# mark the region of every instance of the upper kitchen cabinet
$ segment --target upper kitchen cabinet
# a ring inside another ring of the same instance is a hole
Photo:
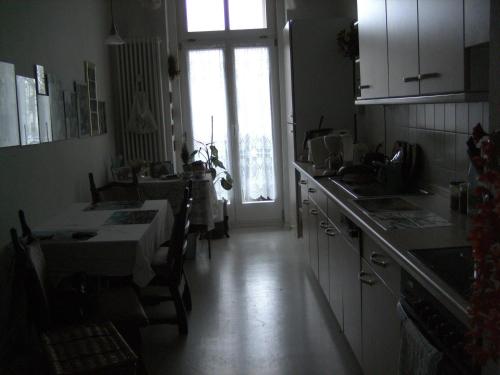
[[[387,0],[387,24],[388,46],[388,57],[390,62],[389,79],[389,92],[390,96],[398,96],[419,95],[419,87],[418,76],[419,72],[418,57],[418,17],[417,0]]]
[[[420,67],[419,77],[420,83],[420,95],[458,92],[464,91],[464,53],[463,0],[418,0],[419,45]]]
[[[469,47],[489,42],[490,9],[490,0],[464,0],[465,37],[465,47]]]
[[[361,99],[388,97],[388,73],[387,50],[386,6],[386,0],[358,0],[358,21],[359,43],[360,85]]]

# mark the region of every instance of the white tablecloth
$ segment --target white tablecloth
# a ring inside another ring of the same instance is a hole
[[[214,229],[216,221],[223,221],[217,218],[223,214],[219,212],[219,206],[217,200],[217,195],[211,178],[208,174],[206,178],[193,179],[193,189],[192,193],[193,199],[193,204],[191,212],[190,220],[193,225],[199,225],[206,226],[208,231]],[[145,199],[167,199],[171,202],[174,212],[178,212],[183,199],[184,188],[186,184],[185,180],[178,179],[168,180],[164,180],[152,178],[139,178],[139,186]]]
[[[42,246],[46,259],[50,277],[56,282],[60,281],[63,277],[82,271],[92,275],[115,276],[127,276],[132,275],[135,283],[139,286],[146,286],[155,275],[151,263],[154,254],[161,244],[170,238],[174,218],[171,206],[167,200],[145,201],[141,208],[120,210],[101,210],[83,211],[90,203],[74,203],[60,214],[37,227],[35,231],[96,231],[97,235],[87,240],[59,239],[42,241]],[[134,211],[138,210],[158,210],[150,224],[105,225],[106,220],[116,211]]]

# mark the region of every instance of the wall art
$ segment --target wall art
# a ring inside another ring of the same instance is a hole
[[[15,69],[14,65],[9,63],[0,62],[0,147],[5,147],[19,145],[19,128],[18,115],[16,105],[16,92]]]
[[[99,101],[98,104],[98,111],[99,123],[100,133],[102,134],[107,133],[107,122],[105,106],[105,102],[103,101]]]
[[[40,142],[43,143],[52,141],[52,126],[50,108],[50,100],[48,96],[44,95],[37,95],[38,120],[40,133]]]
[[[66,128],[64,108],[64,100],[62,86],[61,82],[56,78],[54,74],[48,74],[47,77],[48,77],[47,82],[48,80],[50,107],[51,114],[52,134],[52,140],[54,141],[63,140],[67,138],[66,132]]]
[[[91,135],[97,135],[101,133],[99,127],[98,101],[97,100],[96,74],[96,68],[94,63],[87,61],[84,62],[85,78],[88,87],[89,107],[90,115],[91,131]]]
[[[38,117],[37,97],[36,92],[36,79],[20,76],[16,76],[17,94],[17,105],[19,116],[19,121],[21,144],[26,145],[36,144],[40,143],[40,137]]]
[[[35,72],[36,86],[36,90],[38,95],[47,95],[49,94],[47,84],[47,79],[44,66],[40,65],[35,65],[34,68]]]
[[[85,137],[91,135],[90,111],[89,102],[89,96],[88,89],[87,85],[78,83],[75,82],[75,90],[77,97],[77,108],[79,128],[79,133],[80,137]]]
[[[63,95],[64,99],[64,108],[66,129],[66,133],[68,138],[77,138],[79,134],[78,112],[77,109],[77,97],[76,92],[64,91]]]

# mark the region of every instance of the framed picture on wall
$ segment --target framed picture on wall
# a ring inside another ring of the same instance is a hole
[[[38,111],[35,79],[21,76],[16,76],[17,94],[17,105],[19,117],[19,121],[21,140],[22,145],[40,144],[40,134],[38,118]]]
[[[44,66],[40,65],[35,65],[34,68],[35,71],[36,89],[38,95],[47,95],[49,94],[48,89],[47,77],[46,75]]]
[[[80,137],[85,137],[91,135],[90,110],[89,104],[88,89],[87,85],[75,82],[75,91],[77,98],[77,108],[79,129],[79,133]]]
[[[19,130],[18,115],[16,105],[16,85],[15,68],[13,64],[2,62],[0,62],[0,147],[5,147],[19,145]]]
[[[66,129],[67,137],[70,138],[77,138],[79,134],[78,112],[77,109],[77,97],[76,92],[64,91],[64,108]]]
[[[96,68],[94,63],[87,61],[84,62],[85,79],[87,86],[88,90],[90,119],[91,129],[91,135],[98,135],[101,133],[100,129],[98,109],[97,93],[96,80]]]
[[[49,96],[51,117],[52,129],[52,141],[63,140],[67,138],[64,108],[64,98],[62,88],[62,84],[60,80],[58,80],[54,74],[48,74],[47,78],[50,95]]]
[[[99,101],[98,104],[98,108],[99,126],[101,134],[105,134],[107,131],[107,122],[105,106],[105,102],[103,101]]]

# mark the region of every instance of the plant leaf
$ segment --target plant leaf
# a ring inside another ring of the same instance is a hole
[[[226,190],[231,190],[232,188],[232,184],[228,182],[225,178],[222,178],[221,180],[221,184],[222,188],[224,188]]]
[[[208,170],[210,171],[213,181],[215,178],[217,173],[215,167],[214,169],[213,167]]]
[[[233,184],[233,180],[231,175],[227,172],[225,172],[225,178],[231,185]]]
[[[218,150],[215,145],[211,145],[209,146],[212,157],[219,159],[218,158]]]
[[[216,158],[212,158],[212,164],[216,167],[224,169],[226,169],[224,165],[221,161]]]

